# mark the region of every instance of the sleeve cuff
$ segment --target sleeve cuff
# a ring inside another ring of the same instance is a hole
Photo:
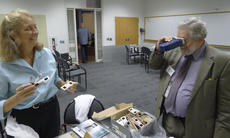
[[[59,77],[58,76],[55,80],[55,85],[57,85],[60,80],[63,80]]]
[[[154,54],[157,55],[163,55],[165,53],[162,51],[157,51],[155,47],[154,52]]]
[[[8,112],[4,114],[3,112],[3,108],[4,102],[7,100],[3,100],[1,101],[0,102],[0,120],[4,120],[6,118],[10,115],[11,111]]]

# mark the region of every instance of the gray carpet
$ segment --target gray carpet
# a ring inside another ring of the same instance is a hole
[[[88,77],[88,88],[85,92],[82,87],[84,87],[84,80],[81,85],[75,94],[71,94],[61,91],[58,94],[60,104],[61,116],[61,122],[63,122],[63,117],[64,111],[68,103],[72,100],[77,96],[81,94],[92,94],[96,96],[103,104],[107,108],[121,102],[129,103],[133,102],[136,107],[153,114],[155,101],[154,101],[157,91],[159,76],[159,71],[152,70],[148,73],[145,72],[144,65],[137,63],[132,63],[129,65],[126,64],[125,57],[125,50],[123,46],[112,46],[108,47],[103,47],[103,53],[104,61],[100,63],[93,63],[81,64],[86,68]]]

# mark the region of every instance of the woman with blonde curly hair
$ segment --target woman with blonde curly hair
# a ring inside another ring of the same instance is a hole
[[[37,41],[38,35],[38,30],[31,14],[24,10],[18,9],[6,15],[1,25],[0,30],[0,94],[0,119],[2,120],[6,118],[10,115],[16,118],[16,121],[20,124],[28,125],[36,131],[41,138],[49,138],[57,136],[59,134],[60,120],[59,104],[56,95],[59,88],[66,83],[59,78],[56,67],[56,63],[51,51],[48,49],[43,47],[43,45]],[[34,82],[45,77],[48,76],[49,80],[45,83],[36,86]],[[68,91],[75,92],[77,84],[75,81],[74,84]]]

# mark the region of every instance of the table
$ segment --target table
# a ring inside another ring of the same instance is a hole
[[[106,119],[102,121],[94,121],[96,122],[102,126],[103,127],[111,133],[106,134],[108,135],[103,136],[103,138],[121,138],[115,134],[111,131],[111,123],[110,121],[112,120],[108,119]],[[74,133],[76,132],[70,131],[57,137],[55,138],[82,138],[80,137],[76,134]]]
[[[59,136],[55,137],[58,138],[81,138],[75,134],[75,133],[71,131],[69,132],[68,132]]]

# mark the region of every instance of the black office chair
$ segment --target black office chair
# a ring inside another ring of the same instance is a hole
[[[72,57],[68,54],[70,53],[62,53],[61,56],[62,59],[66,60],[69,64],[73,64],[72,61]]]
[[[73,99],[67,106],[64,112],[64,124],[62,126],[64,127],[64,131],[67,132],[67,126],[68,126],[72,127],[74,123],[75,124],[79,124],[80,123],[77,119],[76,121],[75,114],[75,102]],[[92,103],[88,113],[87,114],[88,118],[91,119],[92,119],[92,116],[94,112],[99,112],[104,110],[104,106],[103,105],[99,100],[95,98]]]
[[[127,45],[125,45],[126,53],[126,60],[127,64],[129,64],[131,59],[132,59],[133,56],[134,62],[136,61],[136,57],[140,55],[139,54],[138,52],[134,52],[134,50],[133,50]]]
[[[72,57],[68,55],[70,54],[68,53],[61,53],[56,50],[54,50],[54,54],[53,54],[55,58],[56,62],[58,58],[61,58],[67,61],[69,63],[67,64],[72,64]]]
[[[68,62],[68,65],[72,65],[72,59],[69,55],[68,53],[64,53],[62,54],[56,50],[52,50],[54,51],[53,55],[57,63],[58,75],[64,79],[64,80],[68,79],[66,78],[66,74],[63,74],[63,73],[62,65],[63,67],[62,63],[63,64],[61,60],[66,60],[64,61]]]
[[[60,51],[59,53],[57,50],[54,50],[54,54],[58,57],[61,57]]]
[[[150,49],[146,47],[142,47],[141,50],[143,54],[143,61],[145,66],[145,70],[148,74],[149,72],[149,58],[151,53]]]
[[[75,81],[75,77],[78,77],[78,82],[81,83],[81,76],[84,75],[85,79],[84,77],[85,83],[85,90],[87,90],[87,72],[85,68],[80,65],[76,64],[72,64],[66,60],[62,58],[58,58],[58,64],[60,65],[61,75],[61,77],[62,75],[65,82],[67,79],[70,80]]]

